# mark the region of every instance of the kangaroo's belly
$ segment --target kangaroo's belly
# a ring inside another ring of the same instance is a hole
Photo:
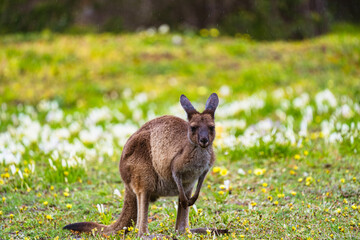
[[[157,190],[156,195],[163,197],[170,196],[177,196],[179,195],[178,188],[175,182],[173,181],[161,180],[161,178],[158,182]],[[191,182],[187,182],[183,183],[183,187],[185,192],[187,192],[193,189],[193,188],[196,183],[197,179],[196,180]]]

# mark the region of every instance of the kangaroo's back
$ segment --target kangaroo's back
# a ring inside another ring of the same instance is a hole
[[[171,116],[163,116],[153,121],[150,132],[150,142],[152,161],[155,170],[160,177],[167,180],[172,180],[171,167],[171,162],[175,157],[183,152],[189,141],[187,137],[187,122],[177,117]]]

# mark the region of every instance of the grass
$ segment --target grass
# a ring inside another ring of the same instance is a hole
[[[222,100],[217,113],[216,165],[207,177],[195,207],[191,208],[190,217],[191,227],[207,227],[227,228],[231,233],[223,239],[358,239],[360,228],[360,176],[359,149],[360,115],[359,96],[360,56],[359,31],[347,33],[338,31],[315,39],[296,42],[256,42],[245,39],[224,37],[212,38],[189,35],[136,33],[124,35],[59,35],[50,33],[4,36],[0,41],[0,198],[0,239],[70,239],[75,236],[61,228],[69,223],[80,221],[92,221],[109,224],[119,215],[123,202],[123,188],[117,167],[123,145],[132,132],[148,120],[160,115],[169,114],[186,117],[178,103],[180,94],[185,93],[198,109],[203,109],[204,102],[211,92],[218,92]],[[151,233],[164,234],[182,239],[212,239],[214,236],[180,235],[174,231],[176,212],[174,205],[175,198],[162,198],[150,206],[149,229]],[[132,239],[137,235],[134,228],[125,238]],[[102,236],[83,235],[84,238],[98,239]]]

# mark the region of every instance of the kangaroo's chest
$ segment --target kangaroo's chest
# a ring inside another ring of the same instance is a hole
[[[181,170],[181,175],[182,181],[184,185],[193,183],[197,181],[198,179],[204,172],[209,170],[211,166],[211,152],[206,150],[207,149],[199,149],[195,151],[194,152],[185,163],[182,169]]]
[[[193,188],[199,178],[204,172],[209,170],[212,164],[212,157],[211,152],[200,150],[202,151],[195,151],[191,154],[185,159],[183,166],[180,170],[179,174],[181,178],[184,190],[187,191]],[[177,186],[175,182],[172,178],[168,180],[163,178],[159,178],[158,187],[158,196],[175,196],[179,195]]]

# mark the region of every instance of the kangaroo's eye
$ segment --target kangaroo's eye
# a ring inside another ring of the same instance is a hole
[[[196,131],[198,127],[196,126],[191,126],[191,131],[194,132]]]
[[[212,133],[215,129],[215,127],[214,126],[210,126],[209,129]]]

